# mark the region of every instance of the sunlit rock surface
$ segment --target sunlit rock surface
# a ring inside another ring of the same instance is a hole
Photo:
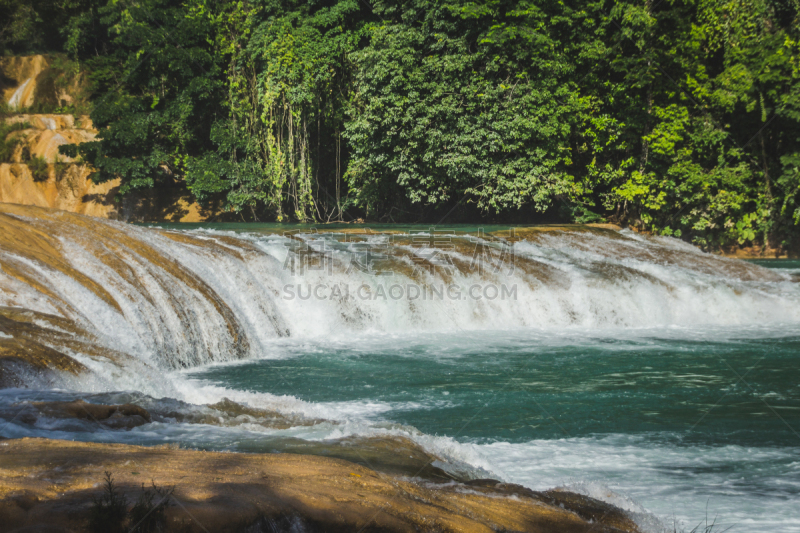
[[[240,532],[254,526],[259,531],[338,532],[477,532],[517,531],[550,533],[639,531],[620,509],[585,496],[555,491],[542,493],[489,480],[469,484],[432,482],[391,476],[339,459],[290,454],[234,454],[32,439],[0,441],[0,520],[11,532],[29,526],[58,528],[53,531],[75,531],[85,526],[93,498],[101,496],[103,471],[110,471],[123,493],[133,502],[141,491],[141,485],[154,481],[161,487],[175,487],[174,503],[168,512],[168,528],[184,531]]]
[[[198,222],[220,214],[219,205],[204,209],[196,203],[187,189],[182,186],[130,193],[124,201],[117,197],[120,184],[118,179],[96,185],[90,178],[92,168],[59,153],[59,146],[91,142],[98,133],[88,116],[75,116],[67,114],[31,114],[26,111],[36,104],[54,108],[73,102],[72,92],[79,90],[75,82],[65,88],[55,87],[53,80],[59,73],[53,70],[53,59],[47,56],[36,55],[30,56],[0,58],[0,73],[6,82],[0,89],[8,109],[15,113],[3,119],[8,123],[27,124],[27,128],[9,134],[21,140],[8,161],[0,161],[0,202],[55,208],[96,217],[140,221]],[[39,157],[43,168],[34,173],[31,160]]]

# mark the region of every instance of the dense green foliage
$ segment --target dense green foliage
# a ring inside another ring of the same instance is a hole
[[[3,118],[3,114],[0,112],[0,163],[11,162],[15,151],[22,142],[22,137],[19,132],[30,126],[25,122],[6,122]]]
[[[709,248],[749,243],[792,246],[800,221],[800,0],[438,0],[315,0],[179,1],[171,0],[40,0],[29,9],[62,12],[69,21],[59,29],[63,49],[93,73],[93,122],[102,129],[98,140],[77,149],[95,166],[97,181],[122,176],[124,190],[184,182],[201,202],[223,197],[230,209],[258,219],[323,220],[361,216],[386,220],[434,220],[458,206],[454,215],[533,221],[542,216],[581,221],[607,220],[662,234],[679,236]],[[2,1],[12,23],[0,34],[7,49],[18,52],[39,26],[27,24],[22,3]]]
[[[481,208],[498,211],[530,205],[537,210],[547,209],[555,197],[574,197],[580,188],[570,170],[573,158],[569,147],[571,135],[583,131],[586,108],[570,79],[576,68],[570,58],[579,56],[585,47],[578,39],[586,15],[554,2],[544,10],[531,9],[508,16],[500,13],[519,6],[432,4],[422,1],[407,3],[385,3],[375,10],[385,21],[370,27],[370,44],[354,55],[356,77],[353,107],[346,134],[353,150],[348,176],[350,186],[361,204],[374,205],[379,212],[390,208],[397,197],[407,196],[412,203],[446,203],[466,195]],[[529,28],[551,24],[550,31],[537,33]],[[504,27],[506,18],[511,18],[522,27]]]

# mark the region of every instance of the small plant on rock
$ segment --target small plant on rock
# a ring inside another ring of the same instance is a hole
[[[166,509],[172,505],[171,498],[175,488],[168,489],[159,487],[151,480],[152,487],[147,489],[142,485],[142,493],[130,512],[130,531],[133,533],[156,533],[166,531]]]
[[[93,505],[90,511],[88,530],[92,533],[121,533],[125,531],[124,525],[127,517],[127,501],[125,497],[114,483],[112,473],[105,471],[104,493],[98,498],[92,498]]]
[[[10,162],[18,145],[22,144],[25,135],[17,133],[30,127],[27,122],[22,122],[10,123],[2,121],[2,113],[0,113],[0,163],[6,162]]]
[[[49,177],[49,169],[47,161],[44,157],[37,156],[33,156],[27,164],[29,168],[34,181],[46,181]]]

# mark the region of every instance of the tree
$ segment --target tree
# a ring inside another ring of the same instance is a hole
[[[399,196],[411,203],[439,204],[457,201],[464,195],[482,209],[498,213],[531,204],[542,212],[556,199],[576,199],[587,191],[575,164],[575,137],[597,135],[597,123],[589,115],[594,102],[582,96],[576,81],[576,67],[593,56],[594,34],[584,34],[598,5],[582,3],[580,8],[563,2],[496,2],[450,4],[413,1],[381,3],[376,11],[388,20],[370,27],[371,38],[368,47],[354,55],[357,69],[353,109],[346,133],[354,154],[348,168],[348,182],[362,205],[385,212]]]

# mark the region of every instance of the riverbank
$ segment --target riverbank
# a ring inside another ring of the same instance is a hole
[[[619,509],[599,501],[568,492],[535,492],[519,486],[489,481],[439,484],[388,475],[344,460],[292,454],[240,454],[25,438],[0,441],[0,520],[9,531],[21,531],[36,526],[38,531],[84,531],[94,499],[102,495],[103,472],[109,471],[130,503],[138,497],[142,484],[175,489],[174,502],[167,511],[168,530],[200,532],[272,531],[270,525],[303,525],[301,531],[354,532],[399,532],[422,531],[453,532],[531,531],[540,532],[638,532],[636,526]]]

